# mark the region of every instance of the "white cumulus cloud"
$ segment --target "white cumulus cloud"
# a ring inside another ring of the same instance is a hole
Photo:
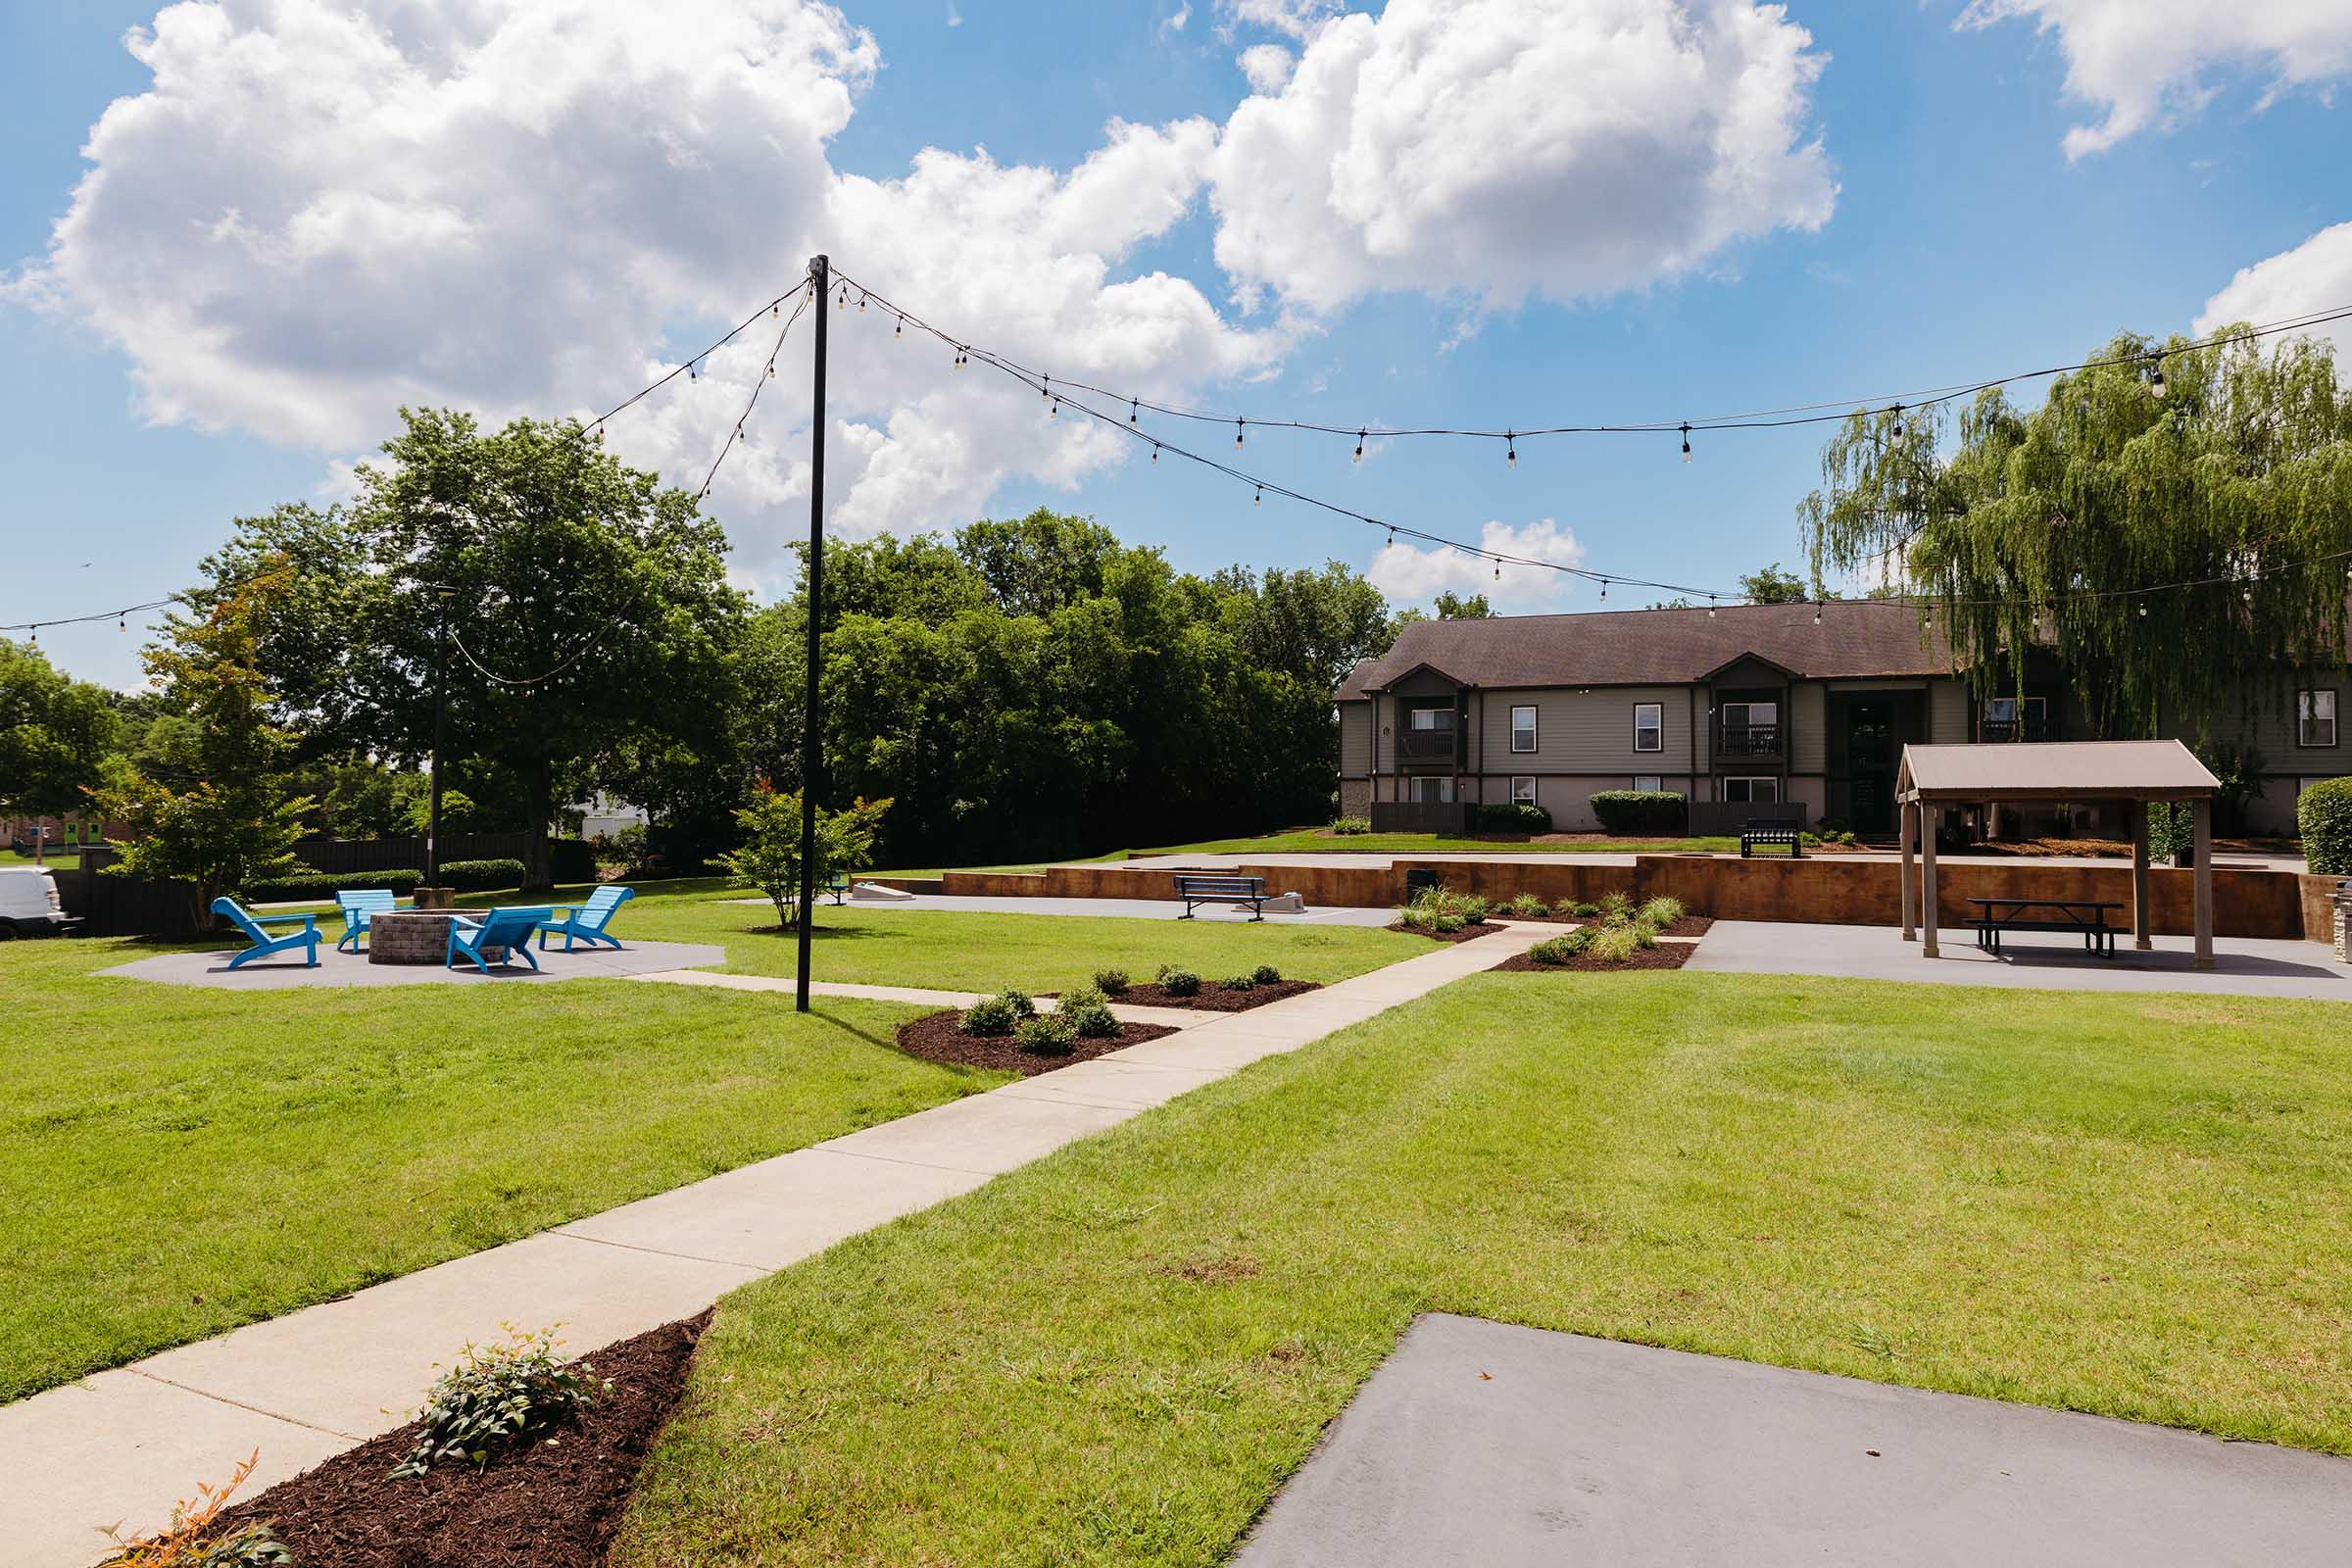
[[[1267,96],[1279,92],[1289,79],[1296,62],[1291,51],[1279,44],[1261,43],[1245,48],[1237,58],[1237,63],[1254,93]]]
[[[1440,592],[1449,590],[1464,596],[1483,593],[1497,612],[1538,612],[1561,609],[1581,580],[1542,564],[1499,564],[1447,547],[1422,548],[1401,540],[1379,548],[1366,571],[1367,579],[1395,604],[1425,605]],[[1478,541],[1485,549],[1526,561],[1572,566],[1582,564],[1586,552],[1571,530],[1548,517],[1516,526],[1493,519],[1484,524]]]
[[[1218,262],[1247,293],[1261,286],[1303,306],[1329,311],[1371,291],[1464,292],[1491,306],[1535,296],[1566,301],[1637,288],[1690,271],[1731,241],[1782,228],[1814,229],[1829,219],[1838,190],[1825,150],[1808,126],[1809,93],[1823,61],[1781,6],[1714,0],[1393,0],[1381,16],[1347,14],[1312,30],[1284,87],[1247,100],[1233,114],[1209,169]]]
[[[2283,90],[2330,83],[2352,72],[2352,5],[2343,0],[1972,0],[1955,24],[1983,28],[2013,20],[2031,20],[2042,33],[2056,33],[2067,59],[2067,94],[2103,111],[2100,122],[2070,127],[2063,144],[2071,160],[2104,151],[2141,130],[2174,124],[2200,112],[2218,89],[2216,77],[2230,70],[2258,72],[2270,78],[2264,101]]]
[[[2299,245],[2240,270],[2230,282],[2208,300],[2193,325],[2200,337],[2237,320],[2261,324],[2352,305],[2352,220],[2320,230]],[[2326,336],[2334,343],[2341,374],[2352,379],[2352,321],[2338,320],[2313,329],[2313,336]]]

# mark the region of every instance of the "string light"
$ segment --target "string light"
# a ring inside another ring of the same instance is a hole
[[[1605,603],[1607,597],[1608,579],[1604,576],[1600,581],[1599,602]]]
[[[1710,620],[1717,618],[1717,610],[1715,596],[1711,594],[1709,598],[1708,616]]]
[[[846,284],[841,290],[837,303],[837,310],[846,310],[847,302]]]
[[[1898,402],[1892,405],[1893,423],[1891,432],[1894,439],[1899,440],[1903,439],[1906,433],[1903,418],[1903,405]]]
[[[1043,378],[1040,384],[1041,397],[1051,403],[1052,397],[1050,389],[1052,379],[1050,375]]]
[[[1515,469],[1516,463],[1515,442],[1515,434],[1506,430],[1506,467]]]
[[[1059,398],[1049,399],[1048,411],[1049,418],[1054,418],[1058,414]]]
[[[1681,447],[1681,454],[1682,460],[1686,465],[1691,462],[1692,452],[1690,436],[1691,427],[1687,421],[1680,426],[1682,438]]]
[[[771,304],[771,319],[780,319],[780,297],[775,302]]]
[[[861,295],[858,307],[858,311],[862,314],[867,309],[867,295],[861,291]]]
[[[1237,417],[1236,424],[1236,439],[1234,444],[1237,451],[1242,449],[1244,445],[1244,421]]]
[[[2152,353],[2149,358],[2151,369],[2151,393],[2158,401],[2166,398],[2168,390],[2160,356]]]
[[[1263,492],[1263,488],[1261,483],[1257,488],[1253,497],[1253,506],[1262,506]]]
[[[1153,444],[1151,460],[1152,464],[1156,465],[1159,457],[1159,443],[1155,441]]]
[[[905,319],[903,314],[894,327],[894,339],[903,339]]]
[[[1359,429],[1356,445],[1353,452],[1353,462],[1360,464],[1364,453],[1364,443],[1368,427]]]
[[[1812,618],[1812,624],[1818,626],[1822,624],[1823,614],[1823,607],[1817,602]]]
[[[1131,399],[1131,411],[1128,422],[1131,427],[1138,426],[1138,414],[1139,404],[1138,400]]]
[[[698,374],[695,363],[690,361],[688,365],[688,372],[690,381],[698,378]]]

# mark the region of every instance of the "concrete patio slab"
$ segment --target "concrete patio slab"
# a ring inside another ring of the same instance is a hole
[[[149,1507],[125,1521],[122,1478],[127,1469],[156,1477],[165,1514],[175,1495],[191,1495],[199,1482],[220,1486],[249,1455],[259,1455],[255,1472],[237,1495],[243,1499],[350,1446],[345,1439],[171,1386],[133,1371],[118,1369],[0,1408],[0,1455],[6,1455],[8,1479],[0,1513],[6,1527],[0,1557],[12,1563],[78,1565],[96,1561],[109,1546],[101,1530],[122,1521],[134,1530],[148,1523]]]
[[[2134,952],[2127,933],[2110,958],[2085,954],[2079,939],[2056,934],[2010,934],[1998,955],[1977,948],[1973,928],[1942,932],[1937,958],[1927,958],[1893,927],[1718,921],[1685,967],[1690,971],[1808,975],[1950,984],[2126,992],[2180,992],[2352,1002],[2352,966],[2336,962],[2330,950],[2320,943],[2216,937],[2214,970],[2196,971],[2188,937],[2156,937],[2151,952]]]
[[[359,1440],[401,1424],[421,1401],[440,1364],[452,1362],[464,1345],[500,1339],[504,1322],[535,1327],[561,1322],[568,1354],[582,1352],[699,1311],[725,1291],[762,1272],[757,1268],[645,1251],[547,1232],[407,1275],[345,1298],[169,1351],[136,1364],[135,1370],[204,1395]]]
[[[989,1179],[982,1175],[810,1148],[766,1160],[556,1228],[555,1234],[649,1251],[771,1271],[811,1255],[848,1237],[971,1190]]]
[[[619,950],[533,953],[542,967],[537,973],[520,963],[484,974],[470,967],[449,968],[434,964],[370,964],[366,956],[332,951],[331,940],[320,944],[317,968],[275,957],[230,971],[234,949],[160,955],[99,971],[100,975],[236,991],[419,985],[473,985],[546,983],[578,978],[635,978],[651,972],[688,969],[726,962],[725,949],[715,945],[652,942],[633,943]]]
[[[2352,1538],[2352,1460],[2123,1422],[1436,1314],[1418,1320],[1261,1519],[1236,1558],[1237,1568],[1417,1568],[1441,1562],[1515,1568],[1596,1562],[1626,1568],[1737,1562],[1744,1568],[1896,1564],[2174,1565],[2341,1565]]]

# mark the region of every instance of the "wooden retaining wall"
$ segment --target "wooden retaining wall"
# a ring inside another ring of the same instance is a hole
[[[1725,919],[1899,926],[1899,863],[1821,855],[1795,860],[1659,855],[1636,857],[1632,866],[1551,857],[1513,856],[1479,861],[1372,861],[1363,865],[1240,865],[1238,874],[1263,876],[1269,893],[1298,892],[1308,906],[1374,907],[1403,903],[1408,871],[1433,870],[1446,887],[1499,901],[1527,891],[1547,901],[1595,901],[1614,891],[1639,899],[1671,895],[1695,912]],[[2117,922],[2128,927],[2132,889],[2129,863],[2054,864],[2030,860],[1943,859],[1938,864],[1938,923],[1955,930],[1968,924],[1970,897],[2034,897],[2119,903]],[[2216,869],[2213,875],[2217,936],[2330,941],[2330,896],[2336,879],[2276,871]],[[1176,870],[1108,864],[1050,867],[1041,872],[948,872],[928,890],[955,895],[1173,900]],[[2151,928],[2156,934],[2188,935],[2192,930],[2193,871],[2161,866],[2151,870]]]

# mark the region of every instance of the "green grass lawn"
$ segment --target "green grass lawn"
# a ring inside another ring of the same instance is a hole
[[[786,999],[605,979],[549,985],[233,993],[93,976],[93,971],[160,950],[125,941],[11,942],[0,953],[0,1400],[528,1234],[538,1229],[987,1088],[1001,1077],[915,1060],[888,1048],[893,1028],[918,1009],[835,1001],[796,1018]]]
[[[78,849],[52,849],[38,862],[30,856],[0,847],[0,866],[29,866],[37,863],[52,871],[71,870],[78,867],[80,856]]]
[[[2352,1156],[2352,1079],[2340,1007],[2321,1003],[1998,991],[1705,975],[1478,976],[1297,1054],[1268,1061],[945,1204],[730,1295],[701,1350],[688,1399],[646,1469],[615,1564],[1217,1563],[1417,1312],[1440,1310],[2352,1453],[2352,1237],[2342,1197]]]
[[[1033,991],[1055,990],[1084,982],[1100,969],[1118,966],[1144,981],[1162,963],[1180,963],[1213,979],[1272,962],[1288,977],[1330,982],[1429,951],[1427,939],[1364,927],[1282,924],[1217,919],[1167,920],[820,906],[813,945],[814,979],[991,991],[1009,985]],[[620,938],[725,944],[730,971],[778,976],[797,974],[797,933],[778,930],[771,906],[731,902],[746,895],[641,897],[624,907],[613,926]]]

